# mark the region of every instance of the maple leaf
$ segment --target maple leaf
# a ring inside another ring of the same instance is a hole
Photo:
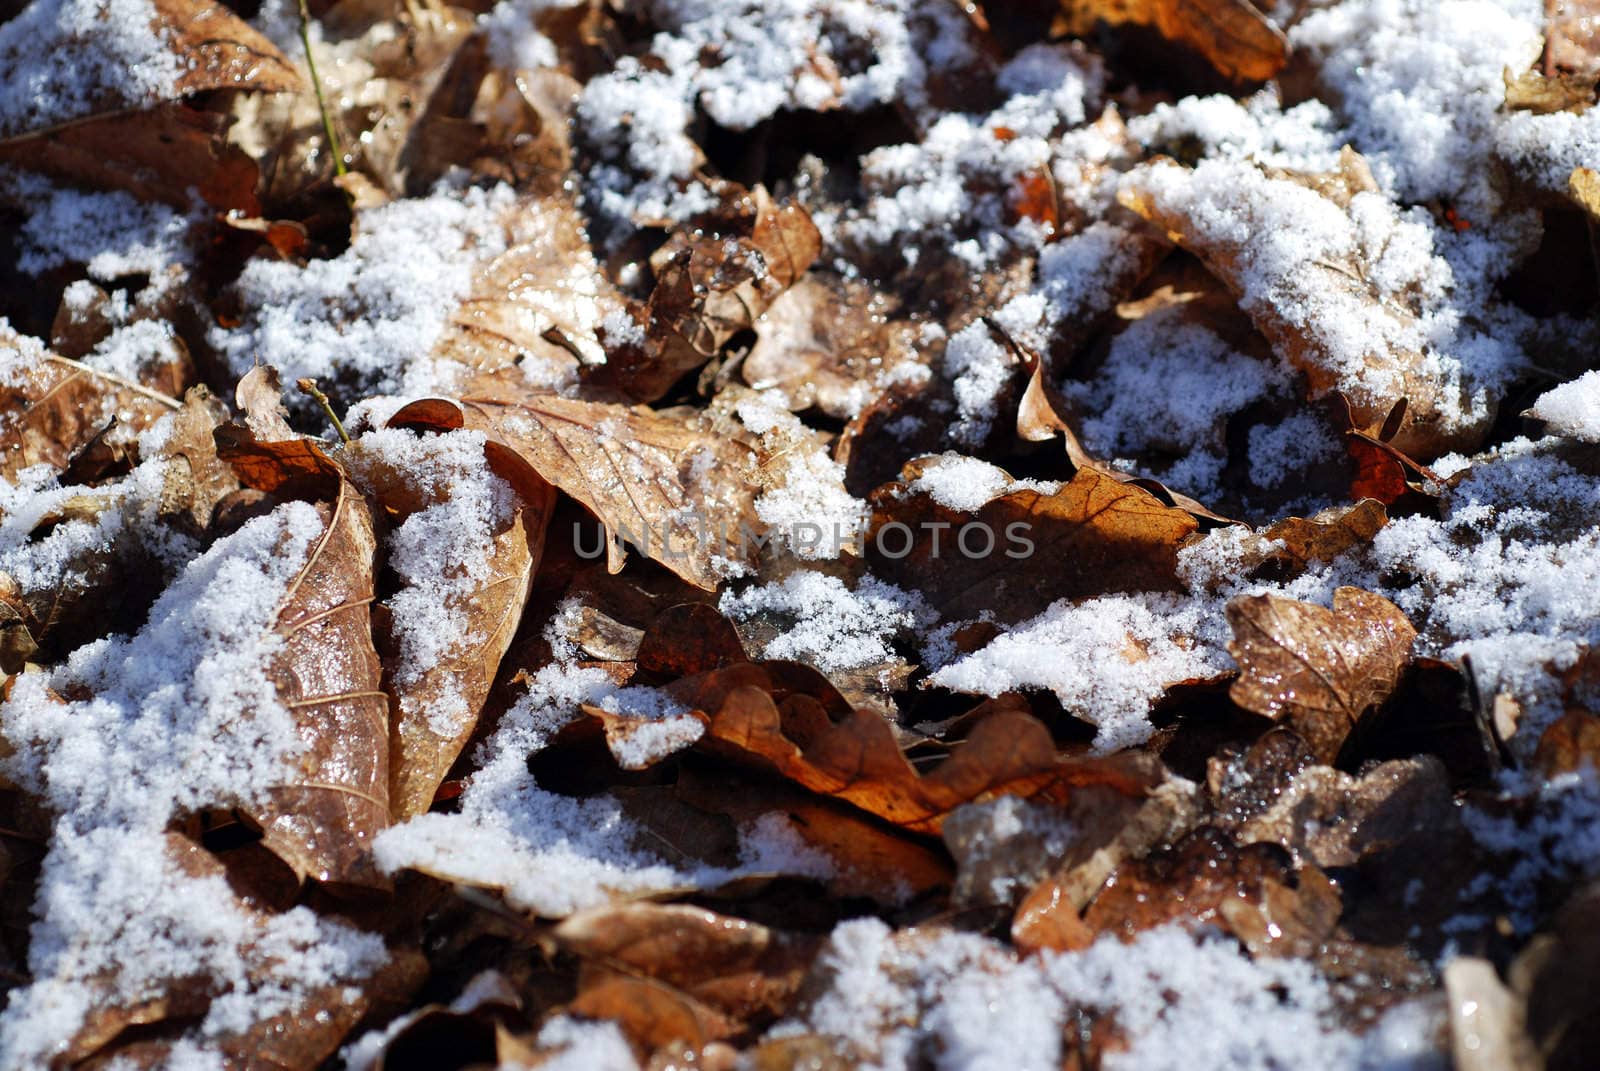
[[[1241,675],[1229,689],[1232,699],[1245,708],[1270,717],[1289,720],[1311,744],[1321,761],[1332,763],[1348,733],[1368,710],[1380,704],[1395,690],[1417,634],[1402,612],[1385,598],[1356,588],[1342,587],[1335,591],[1332,609],[1273,595],[1240,596],[1229,603],[1225,612],[1235,638],[1227,647],[1241,667]]]

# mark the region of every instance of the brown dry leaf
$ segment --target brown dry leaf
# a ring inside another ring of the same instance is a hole
[[[708,776],[685,769],[679,771],[676,792],[685,802],[742,823],[782,821],[794,836],[832,861],[834,873],[825,881],[828,896],[838,898],[865,898],[886,906],[904,905],[908,891],[913,898],[950,886],[954,876],[948,857],[920,836],[906,835],[835,799],[814,796],[795,786],[765,778],[757,780],[734,776],[723,768]]]
[[[1013,622],[1035,615],[1056,599],[1086,598],[1111,592],[1177,590],[1177,550],[1199,527],[1189,512],[1165,505],[1147,491],[1086,467],[1052,494],[1027,488],[1002,493],[972,513],[953,512],[911,486],[923,473],[940,461],[936,458],[910,462],[898,483],[881,487],[870,496],[874,510],[868,546],[873,571],[887,580],[919,590],[946,620],[973,617],[990,610],[998,620]],[[962,530],[975,525],[967,546],[975,553],[983,549],[985,531],[993,541],[990,553],[970,556],[961,548]],[[893,557],[909,543],[907,554]]]
[[[1113,932],[1126,941],[1151,928],[1176,920],[1192,925],[1223,921],[1222,906],[1234,898],[1260,904],[1270,883],[1287,884],[1293,871],[1286,854],[1274,845],[1238,845],[1224,832],[1212,826],[1201,826],[1168,848],[1119,867],[1084,914],[1085,925],[1096,935]]]
[[[1335,590],[1332,609],[1271,595],[1241,596],[1228,603],[1225,614],[1235,637],[1227,647],[1242,669],[1230,690],[1230,698],[1246,709],[1278,720],[1287,719],[1308,741],[1321,761],[1332,764],[1349,732],[1366,711],[1382,703],[1393,692],[1407,663],[1416,633],[1403,613],[1388,600],[1357,588],[1343,587]]]
[[[937,833],[948,813],[961,805],[1006,794],[1059,802],[1083,786],[1106,785],[1131,796],[1140,796],[1158,782],[1158,763],[1140,752],[1093,758],[1062,758],[1043,723],[1015,708],[1002,708],[978,723],[942,764],[920,775],[901,752],[890,725],[876,712],[854,710],[834,721],[827,712],[827,699],[791,690],[783,679],[799,667],[769,663],[739,665],[681,682],[670,689],[676,698],[708,719],[707,733],[697,747],[717,754],[762,763],[813,792],[834,797],[913,832]]]
[[[251,217],[262,211],[257,191],[259,176],[255,161],[226,141],[226,117],[177,104],[165,104],[146,111],[66,127],[48,134],[0,144],[0,161],[46,174],[77,186],[124,190],[145,201],[159,201],[185,209],[193,203],[192,188],[206,204],[221,211],[237,211]]]
[[[579,971],[579,995],[567,1007],[568,1014],[615,1023],[640,1054],[646,1056],[678,1043],[698,1050],[715,1040],[736,1034],[738,1025],[704,1003],[666,983],[585,962]]]
[[[608,534],[607,561],[613,572],[621,568],[623,539],[691,584],[713,591],[721,580],[718,561],[749,562],[752,546],[741,534],[758,530],[753,507],[752,451],[745,444],[698,429],[691,421],[650,409],[572,399],[531,391],[516,376],[476,378],[459,401],[432,399],[411,403],[392,416],[390,426],[444,430],[466,427],[488,433],[491,464],[507,459],[507,472],[521,471],[524,480],[547,481],[585,506],[605,525]]]
[[[728,182],[721,189],[722,201],[714,212],[677,231],[650,258],[657,282],[639,319],[647,328],[645,343],[624,347],[590,376],[592,383],[612,387],[639,401],[656,401],[686,374],[716,355],[736,333],[753,327],[781,293],[796,283],[821,252],[820,237],[807,212],[797,204],[776,204],[762,186],[748,190]]]
[[[176,400],[138,384],[105,374],[51,353],[35,340],[0,329],[0,350],[18,351],[22,356],[16,371],[0,389],[0,479],[14,482],[20,470],[39,463],[64,470],[75,454],[91,443],[114,418],[130,433],[141,431],[181,406]]]
[[[1152,27],[1169,40],[1196,49],[1224,76],[1237,81],[1263,81],[1274,76],[1287,63],[1289,48],[1287,37],[1248,0],[1060,0],[1062,18],[1068,31],[1082,36],[1091,32],[1098,21],[1115,26],[1130,23]]]
[[[1442,372],[1408,341],[1422,339],[1417,298],[1408,291],[1375,284],[1368,253],[1352,252],[1334,260],[1310,254],[1263,269],[1257,227],[1225,231],[1208,223],[1225,212],[1249,219],[1260,216],[1264,197],[1275,196],[1282,205],[1304,201],[1308,190],[1331,209],[1348,216],[1354,197],[1378,190],[1366,161],[1346,146],[1337,171],[1315,174],[1268,169],[1243,176],[1233,189],[1213,189],[1193,198],[1185,192],[1188,170],[1168,160],[1158,160],[1135,172],[1119,196],[1122,202],[1197,257],[1241,299],[1241,306],[1282,359],[1305,375],[1310,397],[1319,399],[1341,390],[1347,397],[1353,427],[1364,430],[1381,426],[1402,398],[1409,402],[1404,421],[1382,440],[1407,454],[1429,457],[1454,449],[1470,450],[1482,438],[1492,414],[1466,419],[1472,411],[1461,386],[1447,381]],[[1383,338],[1357,355],[1347,340],[1349,322],[1363,322],[1362,338]]]
[[[259,441],[272,442],[290,439],[296,437],[288,422],[288,412],[282,401],[282,387],[280,375],[276,367],[257,365],[240,378],[235,389],[235,401],[244,416],[246,425]]]
[[[456,6],[343,3],[322,16],[326,35],[314,48],[325,100],[351,175],[367,181],[363,189],[377,201],[406,194],[405,158],[409,139],[430,93],[473,28],[471,12]],[[263,202],[279,206],[297,202],[326,188],[336,177],[316,95],[309,84],[296,94],[238,94],[231,102],[229,140],[260,164]],[[469,166],[479,143],[474,135],[456,146],[464,158],[436,161],[442,167],[454,162]],[[437,152],[445,146],[436,139],[432,148]]]
[[[252,1023],[241,1033],[228,1031],[215,1040],[231,1067],[311,1068],[330,1058],[361,1018],[377,1004],[407,997],[423,979],[421,957],[395,949],[392,962],[359,984],[333,982],[310,989],[301,1008]],[[168,979],[147,999],[130,1005],[117,1003],[126,988],[113,973],[89,984],[104,989],[82,1027],[70,1038],[63,1038],[58,1066],[105,1066],[114,1059],[119,1067],[166,1068],[173,1057],[174,1038],[160,1028],[198,1022],[218,995],[217,979],[201,976]],[[212,853],[178,833],[168,833],[163,844],[170,863],[190,879],[226,879],[225,868]],[[266,925],[270,916],[256,904],[241,896],[234,907],[250,924],[239,935],[239,953],[254,983],[279,984],[269,977],[282,967],[264,959],[251,947],[252,929]]]
[[[1508,68],[1504,73],[1505,107],[1507,111],[1526,111],[1541,115],[1565,111],[1582,113],[1595,103],[1596,81],[1593,75],[1558,73],[1548,76],[1532,69],[1514,77]]]
[[[922,364],[920,322],[898,316],[899,300],[866,280],[812,272],[778,297],[755,325],[757,340],[738,370],[745,383],[756,389],[779,388],[796,411],[814,408],[840,420],[855,416],[871,398],[901,376],[919,376],[911,363]]]
[[[723,915],[698,907],[641,902],[600,907],[572,915],[555,927],[554,938],[562,950],[621,971],[663,981],[740,1023],[756,1018],[768,1020],[782,1016],[804,977],[819,944],[815,937],[784,933],[747,920]]]
[[[509,241],[507,250],[479,270],[470,294],[457,306],[432,355],[484,371],[519,366],[553,384],[582,367],[606,363],[608,350],[615,342],[604,337],[602,326],[608,317],[631,316],[632,304],[610,284],[591,251],[577,209],[567,197],[523,198],[505,218]]]
[[[391,633],[407,624],[393,619],[386,605],[380,617],[381,630],[391,634],[386,647],[385,682],[394,702],[395,714],[389,737],[389,804],[396,822],[428,811],[443,780],[473,732],[500,665],[518,627],[543,550],[544,540],[556,499],[553,486],[522,481],[518,505],[508,523],[493,535],[493,545],[479,580],[469,593],[453,589],[451,611],[463,614],[470,623],[467,635],[445,658],[427,668],[417,680],[406,680],[396,671],[399,645]],[[398,524],[412,513],[448,499],[450,489],[425,486],[404,471],[389,471],[378,458],[365,465],[378,503],[394,514]],[[440,708],[461,707],[466,713],[448,720],[454,731],[441,734]],[[361,450],[359,441],[349,449]]]
[[[1281,551],[1274,551],[1274,558],[1284,561],[1298,572],[1311,563],[1329,561],[1353,548],[1368,544],[1389,519],[1381,502],[1368,498],[1347,507],[1330,507],[1307,518],[1290,517],[1269,526],[1259,533],[1263,538],[1284,543]]]
[[[1068,801],[1074,823],[1084,831],[1064,858],[1052,861],[1051,870],[1022,898],[1013,915],[1010,932],[1014,944],[1023,951],[1046,949],[1065,951],[1086,948],[1096,936],[1080,915],[1114,871],[1126,860],[1141,857],[1159,845],[1172,843],[1192,829],[1200,815],[1198,794],[1190,783],[1176,778],[1163,783],[1147,799],[1122,802],[1102,791],[1081,793],[1084,801]]]
[[[213,433],[228,417],[226,408],[202,385],[190,389],[186,394],[172,431],[160,453],[170,461],[164,473],[160,512],[163,516],[180,518],[184,526],[197,533],[207,530],[218,503],[240,487],[232,468],[218,456]]]
[[[228,424],[215,430],[219,456],[233,465],[243,483],[257,490],[305,498],[317,508],[326,528],[288,590],[274,630],[283,643],[268,669],[281,701],[292,711],[306,748],[296,778],[272,790],[270,801],[252,814],[263,829],[263,842],[304,878],[335,884],[385,886],[368,855],[372,838],[389,824],[389,706],[371,630],[376,540],[368,505],[340,470],[311,441],[258,442],[247,427]]]
[[[1314,765],[1298,773],[1266,809],[1239,824],[1234,833],[1241,844],[1261,842],[1277,844],[1323,868],[1352,866],[1369,853],[1387,851],[1404,842],[1449,826],[1455,805],[1443,765],[1432,756],[1381,763],[1358,778],[1323,765]]]
[[[263,842],[304,877],[335,884],[384,885],[369,856],[372,838],[388,825],[389,706],[372,637],[371,622],[376,541],[367,505],[348,482],[341,479],[332,500],[316,503],[327,529],[290,588],[274,629],[284,643],[269,670],[280,698],[293,713],[306,748],[296,779],[273,789],[269,801],[252,815],[263,828]]]
[[[1059,434],[1069,461],[1076,470],[1092,470],[1107,477],[1144,489],[1165,504],[1177,507],[1198,518],[1222,524],[1238,523],[1212,511],[1197,500],[1169,489],[1159,481],[1113,468],[1092,456],[1082,444],[1072,426],[1071,407],[1063,396],[1046,382],[1043,361],[1002,333],[1002,337],[1018,357],[1029,377],[1018,406],[1016,425],[1018,437],[1029,442],[1049,441]]]

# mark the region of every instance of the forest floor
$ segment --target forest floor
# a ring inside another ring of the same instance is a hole
[[[1581,1068],[1600,1042],[1600,108],[1600,5],[1588,0],[1195,0],[315,0],[30,0],[0,6],[0,1067],[750,1069]]]

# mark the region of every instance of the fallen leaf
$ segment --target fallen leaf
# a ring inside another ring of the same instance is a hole
[[[687,905],[663,905],[641,902],[600,907],[570,916],[557,925],[552,933],[561,950],[618,970],[665,982],[737,1022],[770,1021],[783,1015],[808,970],[818,944],[817,938],[780,932],[754,922]]]
[[[1081,443],[1072,425],[1071,407],[1063,396],[1046,382],[1043,361],[1035,354],[1018,345],[1004,332],[999,333],[1017,356],[1028,374],[1028,381],[1018,405],[1016,426],[1018,437],[1029,442],[1049,441],[1059,434],[1068,460],[1076,470],[1089,470],[1147,491],[1165,504],[1181,509],[1197,518],[1224,524],[1238,523],[1214,512],[1195,499],[1171,490],[1159,481],[1114,468],[1094,457]]]
[[[421,983],[425,966],[418,955],[395,949],[392,962],[358,984],[334,981],[305,986],[299,1007],[237,1027],[220,1029],[213,1042],[231,1066],[291,1068],[314,1067],[331,1057],[346,1036],[373,1007],[408,996]],[[177,1044],[163,1028],[203,1019],[212,1003],[229,995],[217,989],[217,980],[203,975],[181,977],[181,968],[169,968],[170,972],[146,998],[130,1003],[116,972],[88,981],[98,1002],[75,1035],[63,1039],[57,1058],[63,1066],[167,1067],[175,1057]],[[233,904],[245,924],[237,935],[241,970],[252,984],[270,987],[285,984],[273,975],[288,968],[261,955],[251,944],[272,916],[242,897]],[[199,845],[177,833],[167,833],[163,844],[168,863],[190,880],[225,878],[224,865]]]
[[[523,481],[510,521],[492,535],[492,548],[478,570],[479,576],[469,591],[452,586],[448,609],[469,621],[467,633],[441,660],[425,668],[415,681],[398,673],[399,644],[392,634],[410,623],[395,620],[386,605],[379,621],[390,640],[385,646],[385,680],[395,711],[389,737],[389,805],[396,822],[428,811],[438,789],[473,732],[500,665],[519,626],[541,555],[555,500],[554,487]],[[397,524],[419,510],[448,501],[451,489],[430,486],[402,470],[373,474],[373,463],[365,466],[378,502],[392,512]],[[465,713],[448,719],[455,731],[441,734],[442,708],[459,706]],[[359,441],[349,449],[360,450]]]
[[[719,190],[722,199],[715,211],[674,232],[650,259],[657,280],[642,318],[648,326],[645,343],[628,348],[589,375],[593,382],[616,388],[640,402],[658,400],[682,376],[713,358],[736,333],[752,328],[783,291],[794,285],[821,252],[820,236],[806,211],[797,204],[776,204],[761,185],[749,191],[730,183]]]
[[[950,510],[913,486],[939,460],[935,459],[910,462],[898,483],[880,488],[870,497],[874,510],[868,541],[868,559],[875,574],[921,592],[946,620],[973,617],[990,610],[998,620],[1014,622],[1033,616],[1057,599],[1080,599],[1112,592],[1177,590],[1177,549],[1199,526],[1189,512],[1163,504],[1148,492],[1090,468],[1081,469],[1055,492],[1026,488],[1001,492],[970,514]]]
[[[1263,842],[1277,844],[1325,869],[1352,866],[1369,853],[1388,851],[1405,842],[1420,846],[1431,832],[1448,826],[1455,806],[1443,765],[1431,756],[1381,763],[1358,778],[1319,764],[1299,772],[1265,810],[1238,825],[1234,834],[1241,844]]]
[[[721,580],[719,561],[748,562],[755,530],[749,446],[697,429],[692,423],[653,410],[579,400],[527,390],[513,379],[488,376],[475,380],[460,401],[433,399],[409,404],[391,417],[390,426],[443,430],[466,427],[488,433],[491,463],[503,456],[531,480],[549,482],[590,510],[607,527],[607,563],[614,572],[621,567],[623,539],[691,584],[713,591]]]
[[[54,355],[37,341],[0,329],[0,354],[9,351],[20,357],[14,372],[0,388],[0,478],[13,483],[21,470],[40,463],[64,470],[73,456],[95,439],[109,421],[116,419],[132,433],[140,432],[180,406],[178,401],[145,387]]]
[[[1369,544],[1389,520],[1383,502],[1365,497],[1352,506],[1327,508],[1308,517],[1290,517],[1264,528],[1260,533],[1264,539],[1283,543],[1282,550],[1273,550],[1273,557],[1298,573],[1311,563],[1328,562],[1351,549]]]
[[[1082,832],[1064,858],[1050,860],[1051,870],[1027,892],[1016,907],[1009,930],[1013,942],[1022,951],[1052,950],[1071,951],[1088,947],[1098,935],[1080,916],[1109,878],[1125,861],[1142,857],[1159,845],[1173,843],[1191,830],[1200,817],[1199,797],[1192,784],[1174,778],[1157,787],[1147,798],[1123,803],[1102,790],[1083,793],[1083,802],[1067,801]]]
[[[1335,591],[1331,609],[1274,595],[1241,596],[1229,602],[1225,612],[1234,636],[1227,649],[1240,664],[1241,674],[1229,690],[1231,698],[1246,709],[1276,719],[1287,719],[1308,741],[1321,761],[1331,764],[1356,721],[1394,692],[1417,634],[1401,611],[1385,598],[1356,588],[1342,587]]]
[[[1596,102],[1596,78],[1591,74],[1558,73],[1547,76],[1535,70],[1528,70],[1514,77],[1508,67],[1504,72],[1505,108],[1509,111],[1524,111],[1539,115],[1545,115],[1560,112],[1582,113]]]
[[[1175,920],[1190,926],[1225,921],[1224,904],[1234,900],[1261,903],[1271,883],[1288,884],[1294,871],[1285,853],[1275,845],[1238,845],[1225,833],[1211,826],[1201,826],[1168,848],[1118,867],[1085,913],[1084,922],[1093,934],[1114,933],[1129,942],[1141,932]]]
[[[897,300],[869,281],[813,271],[778,296],[755,325],[757,339],[738,370],[746,385],[759,390],[778,388],[796,412],[814,407],[832,417],[846,419],[855,416],[875,394],[901,378],[920,378],[923,326],[918,319],[903,317]]]
[[[113,112],[132,111],[204,91],[228,89],[273,92],[296,89],[301,85],[297,70],[269,40],[224,6],[204,0],[151,0],[151,38],[176,61],[177,76],[168,86],[148,87],[149,79],[131,80],[111,75],[112,70],[137,58],[110,52],[92,33],[84,33],[58,5],[36,3],[24,8],[10,24],[13,31],[31,31],[13,38],[27,53],[0,54],[0,69],[26,69],[39,63],[38,55],[50,55],[59,68],[54,77],[65,80],[65,70],[79,76],[89,72],[89,85],[66,87],[48,82],[36,89],[25,107],[0,112],[0,141],[42,135],[64,125]],[[10,103],[29,99],[18,93]]]
[[[566,1008],[570,1014],[614,1023],[644,1057],[678,1043],[698,1050],[710,1042],[737,1033],[737,1025],[712,1008],[664,982],[586,963],[580,970],[578,995]]]
[[[283,644],[267,669],[280,699],[293,714],[306,749],[293,779],[273,789],[267,802],[253,812],[266,844],[303,878],[310,877],[326,884],[385,887],[369,855],[372,838],[389,825],[389,705],[371,628],[376,541],[370,509],[340,469],[307,440],[259,443],[246,426],[228,425],[216,430],[219,455],[233,465],[243,483],[263,491],[305,497],[317,510],[326,528],[286,593],[273,630]]]
[[[605,364],[609,349],[620,343],[606,336],[605,324],[630,319],[632,305],[608,282],[589,246],[577,208],[568,198],[523,198],[504,218],[509,240],[507,250],[479,269],[468,296],[457,306],[433,350],[434,357],[483,372],[519,367],[553,384],[585,367]]]
[[[734,758],[758,761],[815,793],[835,797],[913,832],[937,832],[950,811],[963,804],[1007,794],[1060,802],[1085,785],[1106,785],[1132,796],[1141,795],[1157,782],[1156,763],[1138,752],[1091,758],[1061,758],[1045,726],[1021,710],[1002,708],[977,724],[946,760],[926,774],[919,774],[903,755],[887,722],[876,712],[853,710],[835,722],[827,714],[828,699],[793,690],[784,680],[801,667],[787,668],[781,663],[739,665],[678,683],[669,690],[679,701],[702,713],[709,726],[698,748]]]
[[[1282,31],[1247,0],[1058,0],[1067,31],[1083,36],[1091,32],[1098,21],[1114,26],[1130,23],[1153,27],[1166,39],[1198,50],[1223,76],[1238,81],[1263,81],[1274,76],[1287,62],[1290,46]]]
[[[954,877],[948,856],[921,836],[907,834],[833,798],[815,796],[796,786],[759,776],[738,776],[724,767],[698,774],[692,769],[679,770],[676,790],[679,798],[703,810],[725,815],[739,823],[778,822],[803,844],[827,857],[834,871],[824,882],[829,897],[852,899],[864,898],[892,908],[950,886]]]
[[[1189,181],[1195,173],[1168,160],[1157,160],[1135,172],[1119,196],[1125,204],[1198,258],[1239,296],[1242,307],[1282,360],[1305,375],[1311,399],[1319,399],[1340,390],[1350,403],[1352,427],[1379,427],[1401,399],[1408,400],[1404,423],[1382,440],[1409,455],[1431,457],[1455,449],[1471,449],[1482,437],[1493,414],[1473,409],[1462,385],[1422,352],[1425,335],[1418,288],[1391,278],[1379,285],[1378,266],[1356,235],[1351,206],[1357,197],[1374,194],[1378,188],[1364,159],[1346,147],[1337,171],[1315,174],[1211,163],[1202,167],[1237,166],[1231,181],[1195,188]],[[1324,256],[1312,245],[1297,251],[1267,251],[1275,224],[1229,229],[1215,224],[1218,219],[1239,217],[1257,219],[1292,210],[1298,213],[1315,212],[1327,227],[1344,227],[1337,218],[1348,217],[1351,239]],[[1362,323],[1362,331],[1352,336],[1349,323]]]

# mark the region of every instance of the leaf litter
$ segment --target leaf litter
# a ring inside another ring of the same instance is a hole
[[[1583,1066],[1596,848],[1600,568],[1594,243],[1595,47],[1590,6],[1517,0],[966,4],[915,0],[511,0],[486,6],[263,3],[255,12],[166,0],[31,0],[0,15],[0,798],[5,815],[0,1045],[7,1066],[431,1066],[984,1067]]]

